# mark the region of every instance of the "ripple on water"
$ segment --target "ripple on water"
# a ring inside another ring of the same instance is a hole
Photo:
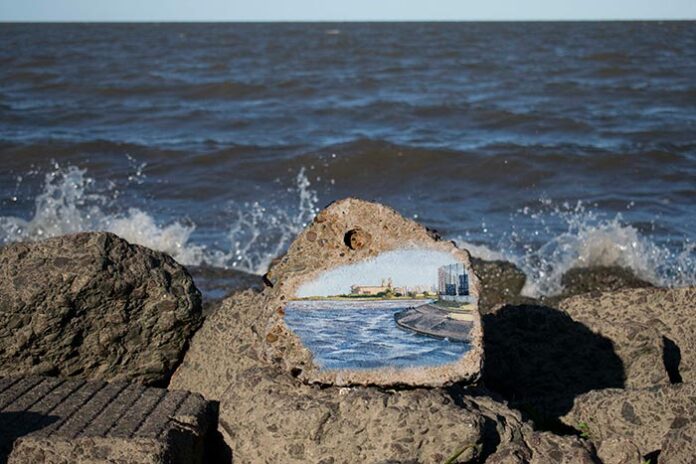
[[[286,307],[285,322],[300,338],[306,347],[310,349],[318,366],[322,369],[364,369],[388,367],[411,367],[440,365],[456,361],[470,349],[469,343],[456,342],[423,335],[400,328],[394,320],[395,313],[408,309],[406,305],[396,307],[393,302],[385,302],[382,306],[370,301],[370,307],[342,307],[338,309],[315,306],[309,309],[300,304],[293,302]]]

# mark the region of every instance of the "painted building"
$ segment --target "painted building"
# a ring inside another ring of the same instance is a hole
[[[467,269],[460,263],[438,267],[438,292],[440,300],[449,301],[453,301],[465,303],[471,302],[472,298],[469,292],[469,277]]]

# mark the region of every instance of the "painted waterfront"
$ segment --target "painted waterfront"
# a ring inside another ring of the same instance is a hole
[[[470,349],[469,343],[427,336],[399,328],[394,319],[395,314],[417,305],[422,305],[424,300],[402,300],[346,301],[307,300],[290,302],[286,307],[285,321],[289,328],[299,336],[305,346],[311,350],[319,369],[368,369],[386,367],[411,367],[440,365],[456,361]]]

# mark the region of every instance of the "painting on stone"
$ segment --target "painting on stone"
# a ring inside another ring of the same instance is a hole
[[[469,337],[477,299],[470,291],[470,270],[451,254],[443,251],[418,248],[389,251],[367,260],[334,268],[301,285],[293,298],[285,308],[285,322],[311,352],[319,370],[398,368],[437,366],[457,361],[470,350]]]

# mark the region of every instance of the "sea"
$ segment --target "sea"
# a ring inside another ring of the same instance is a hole
[[[528,275],[525,294],[535,296],[559,293],[562,274],[573,267],[622,266],[658,286],[696,285],[696,22],[601,22],[465,23],[330,23],[0,24],[0,244],[90,230],[110,230],[133,242],[166,252],[184,265],[262,273],[322,207],[347,195],[385,203],[483,258],[512,260]]]

